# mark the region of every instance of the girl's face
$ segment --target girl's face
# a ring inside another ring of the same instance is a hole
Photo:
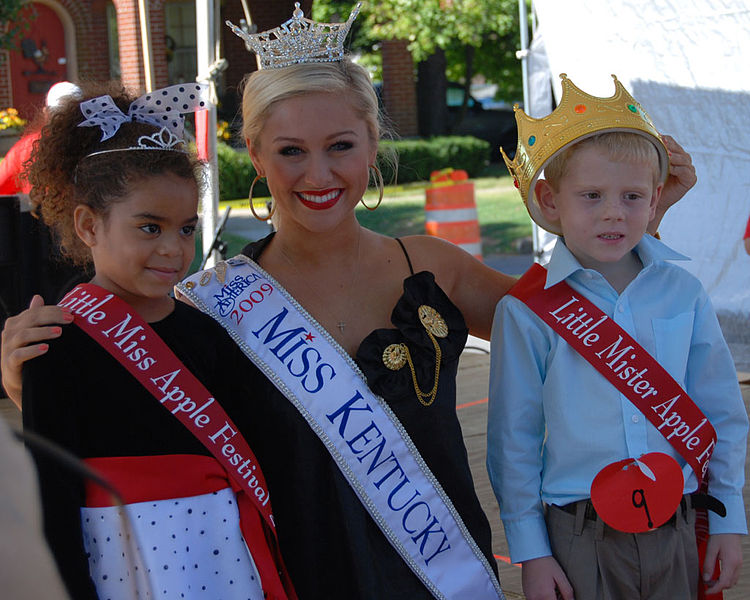
[[[365,121],[357,116],[346,99],[331,93],[315,93],[281,101],[273,107],[255,146],[248,141],[251,156],[258,172],[267,178],[268,185],[285,229],[294,223],[307,230],[315,232],[329,231],[348,219],[354,219],[354,208],[366,191],[368,180],[368,167],[374,163],[377,148],[375,142],[370,139]]]
[[[168,295],[175,284],[183,278],[194,256],[194,235],[197,223],[198,190],[194,181],[171,174],[162,174],[133,181],[128,195],[111,203],[107,216],[97,215],[81,204],[76,210],[76,223],[78,234],[91,250],[96,273],[93,282],[124,299],[143,316],[153,310],[172,305]]]

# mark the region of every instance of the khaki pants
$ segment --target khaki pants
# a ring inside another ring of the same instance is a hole
[[[554,505],[547,508],[546,522],[553,554],[565,572],[573,588],[575,600],[696,600],[699,575],[698,560],[694,528],[695,512],[692,508],[679,509],[674,520],[655,530],[636,534],[627,534],[613,529],[597,518],[593,520],[585,517],[586,500],[576,504],[576,514],[571,514]]]

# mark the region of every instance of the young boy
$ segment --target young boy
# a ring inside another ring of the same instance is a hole
[[[585,95],[562,74],[563,97],[558,108],[544,119],[532,119],[518,109],[519,144],[514,162],[504,157],[531,215],[539,225],[560,236],[546,270],[536,265],[497,306],[493,328],[488,427],[488,471],[499,504],[512,562],[522,564],[523,589],[528,599],[662,598],[666,600],[696,598],[701,576],[711,594],[736,584],[741,564],[740,535],[747,532],[742,494],[748,421],[732,360],[705,290],[694,276],[667,261],[687,259],[646,233],[667,175],[669,154],[650,120],[615,77],[616,93],[611,99]],[[722,510],[705,495],[691,497],[705,473],[711,495],[726,506],[726,517],[709,514],[710,533],[704,564],[698,565],[694,507],[701,501]],[[723,569],[720,577],[713,572],[717,557]]]

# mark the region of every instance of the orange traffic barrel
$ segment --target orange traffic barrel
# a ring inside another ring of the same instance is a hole
[[[456,244],[482,261],[481,240],[474,193],[474,186],[464,171],[443,170],[439,172],[433,172],[431,176],[432,186],[426,189],[425,218],[425,228],[428,235],[436,236]]]

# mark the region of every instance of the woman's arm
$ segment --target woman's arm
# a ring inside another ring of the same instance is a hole
[[[21,372],[23,363],[47,352],[48,346],[44,341],[60,337],[62,330],[60,326],[72,322],[73,316],[69,310],[55,305],[46,306],[41,296],[35,295],[32,299],[29,307],[18,315],[7,319],[2,332],[2,343],[0,347],[0,371],[2,375],[2,384],[7,395],[20,410],[22,385]]]
[[[415,272],[427,270],[435,275],[436,281],[462,313],[471,334],[484,339],[490,339],[493,315],[498,301],[512,287],[516,279],[491,268],[450,242],[432,236],[410,236],[403,239],[412,260]]]

